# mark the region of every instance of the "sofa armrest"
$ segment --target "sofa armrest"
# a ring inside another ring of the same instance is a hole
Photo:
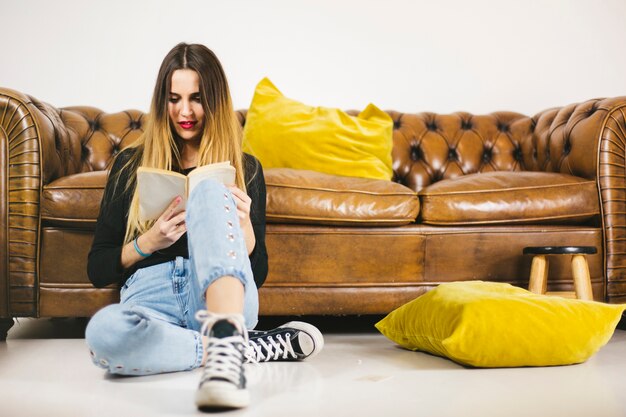
[[[596,152],[590,153],[589,157],[597,159],[597,178],[600,195],[601,210],[605,244],[605,274],[607,281],[606,300],[613,303],[626,303],[626,159],[626,96],[618,99],[607,99],[598,102],[598,109],[603,110],[603,118],[597,129],[597,134],[599,145]]]
[[[55,180],[79,173],[106,170],[116,153],[136,140],[142,132],[143,113],[135,109],[112,114],[106,114],[98,108],[83,106],[58,109],[29,96],[7,88],[0,88],[0,137],[2,141],[0,152],[0,242],[3,246],[0,255],[0,317],[38,315],[40,229],[42,224],[41,199],[43,188]]]
[[[55,144],[55,129],[50,117],[54,117],[54,112],[51,107],[44,105],[21,93],[0,87],[0,138],[2,142],[0,150],[0,240],[3,249],[0,254],[0,317],[21,316],[37,316],[37,283],[40,218],[40,199],[43,183],[54,175],[55,160],[58,156]],[[44,169],[45,166],[51,167],[47,173]]]

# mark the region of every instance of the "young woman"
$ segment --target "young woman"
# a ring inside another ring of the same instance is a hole
[[[86,338],[94,363],[115,374],[139,375],[205,368],[195,397],[198,408],[244,407],[250,402],[242,363],[274,360],[300,360],[317,354],[323,346],[322,334],[314,327],[303,322],[292,322],[267,332],[247,331],[256,325],[258,314],[258,289],[267,276],[267,256],[265,244],[265,185],[261,165],[255,158],[241,152],[241,128],[232,107],[228,85],[222,66],[214,54],[207,47],[180,43],[167,54],[160,68],[144,133],[134,145],[117,155],[110,172],[88,261],[88,275],[96,288],[119,282],[120,304],[109,305],[95,314],[86,329]],[[213,180],[205,180],[195,187],[184,210],[180,209],[181,196],[177,197],[156,221],[144,222],[139,220],[138,194],[136,190],[136,171],[139,166],[174,170],[186,174],[195,167],[228,160],[236,170],[236,185],[227,187]]]

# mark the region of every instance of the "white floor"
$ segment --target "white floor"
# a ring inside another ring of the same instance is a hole
[[[586,363],[573,366],[542,368],[500,369],[467,369],[445,359],[400,349],[376,332],[369,330],[365,329],[343,333],[324,329],[326,346],[322,353],[308,362],[250,365],[247,369],[253,400],[248,409],[223,413],[229,416],[382,416],[447,416],[514,417],[519,416],[626,417],[626,331],[617,330],[608,345]],[[200,371],[144,377],[112,378],[91,364],[83,339],[84,321],[23,319],[10,332],[6,343],[0,341],[0,417],[143,416],[182,416],[199,414],[192,403]]]

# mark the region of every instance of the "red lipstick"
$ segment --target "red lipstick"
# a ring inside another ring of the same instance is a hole
[[[179,122],[179,124],[183,129],[188,130],[193,128],[197,122],[193,121],[183,121]]]

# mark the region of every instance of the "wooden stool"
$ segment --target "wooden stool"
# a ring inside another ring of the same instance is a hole
[[[596,247],[590,246],[555,246],[551,247],[525,247],[522,254],[530,254],[534,255],[531,267],[529,285],[529,291],[539,294],[554,295],[569,298],[576,298],[586,300],[593,300],[593,295],[588,264],[585,255],[597,253]],[[575,291],[555,292],[546,292],[549,264],[546,255],[569,255],[573,255],[571,262]]]

